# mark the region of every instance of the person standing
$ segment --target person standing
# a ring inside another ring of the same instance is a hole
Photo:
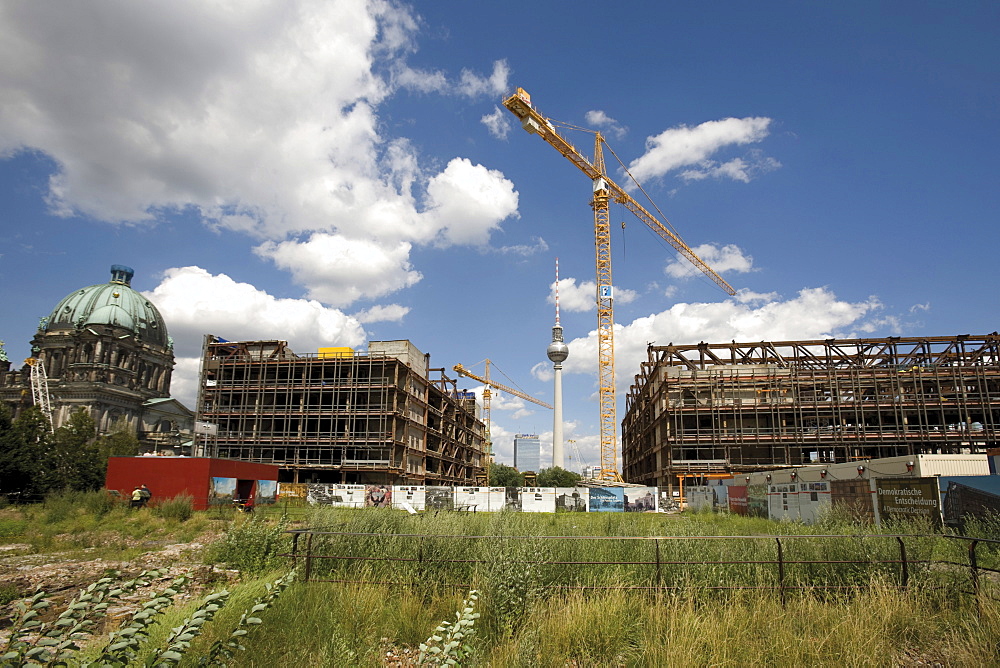
[[[141,488],[137,485],[133,490],[131,494],[131,500],[130,504],[131,508],[136,509],[143,507],[143,494]]]
[[[143,483],[140,488],[141,500],[141,507],[145,507],[148,503],[151,498],[152,494],[148,487]]]

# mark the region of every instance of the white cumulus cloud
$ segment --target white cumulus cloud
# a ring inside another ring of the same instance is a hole
[[[438,70],[431,71],[411,68],[404,65],[398,68],[394,75],[393,81],[398,86],[424,93],[433,93],[468,97],[495,96],[508,91],[509,66],[505,60],[494,61],[493,70],[488,77],[464,68],[458,78],[450,78],[445,72]]]
[[[576,278],[565,278],[559,280],[558,287],[560,309],[570,312],[580,312],[596,310],[597,298],[597,286],[596,281],[585,281],[578,284]],[[632,290],[615,286],[613,292],[616,303],[631,303],[638,297],[638,293]],[[556,284],[554,281],[550,286],[550,291],[547,301],[551,304],[555,304]]]
[[[692,248],[692,251],[717,273],[721,275],[726,272],[746,273],[753,271],[753,258],[742,251],[738,246],[731,244],[720,246],[713,244],[703,244]],[[701,275],[702,271],[678,253],[676,258],[668,263],[663,270],[665,274],[674,278],[682,278]]]
[[[336,306],[346,306],[361,298],[374,298],[386,295],[419,282],[423,275],[413,269],[409,261],[411,244],[403,241],[388,245],[371,240],[357,240],[329,234],[317,233],[305,241],[266,242],[254,249],[260,256],[270,259],[279,267],[291,272],[296,281],[309,287],[308,293],[311,298]]]
[[[25,151],[40,151],[56,165],[45,198],[54,213],[116,223],[151,224],[170,212],[190,211],[215,230],[252,236],[261,254],[290,269],[294,254],[308,260],[314,246],[336,236],[338,250],[368,245],[382,250],[385,275],[354,291],[360,296],[385,293],[411,285],[420,274],[407,265],[414,244],[484,244],[504,220],[517,214],[517,192],[503,175],[457,156],[441,171],[417,151],[407,137],[389,135],[379,116],[381,107],[404,85],[475,100],[506,90],[509,69],[505,61],[494,62],[491,72],[434,73],[425,78],[407,69],[406,59],[414,51],[419,22],[410,6],[385,0],[248,0],[238,3],[204,0],[135,3],[128,0],[95,0],[85,3],[10,2],[0,4],[0,159]],[[340,305],[347,303],[338,272],[308,267],[293,274],[313,296]]]
[[[428,220],[437,240],[445,245],[458,244],[485,244],[491,231],[497,228],[501,221],[516,214],[518,203],[518,195],[512,183],[496,170],[490,170],[481,165],[473,165],[469,160],[456,158],[451,161],[443,172],[433,177],[427,187],[428,198],[426,212],[421,216]]]
[[[499,139],[506,139],[512,126],[507,118],[507,114],[498,107],[494,107],[494,111],[481,117],[480,121],[487,129],[490,135]]]
[[[749,158],[730,160],[721,164],[711,159],[714,154],[727,147],[760,142],[768,136],[771,119],[763,117],[731,118],[706,122],[693,127],[684,125],[668,129],[658,135],[646,138],[646,152],[629,164],[629,170],[640,182],[656,178],[683,167],[695,166],[685,173],[688,180],[711,176],[731,178],[742,181],[749,180],[750,172],[766,165],[777,167],[776,161],[770,161],[758,153]]]
[[[636,370],[646,358],[646,345],[689,344],[704,342],[796,340],[801,339],[849,338],[855,331],[866,331],[871,321],[881,322],[885,319],[877,317],[883,305],[874,296],[862,302],[849,302],[839,299],[828,288],[805,288],[793,298],[785,300],[776,297],[764,300],[765,295],[752,295],[746,299],[733,299],[712,303],[679,303],[667,310],[637,319],[628,324],[615,326],[615,369]],[[564,364],[565,373],[597,374],[597,332],[592,331],[586,336],[567,342],[573,353]],[[621,373],[616,380],[619,393],[624,393],[633,381],[633,377]]]
[[[365,309],[354,314],[353,317],[362,323],[366,324],[376,322],[401,322],[406,315],[410,312],[411,308],[396,304],[390,304],[388,305],[378,305]]]
[[[175,342],[176,355],[183,357],[200,355],[203,334],[214,334],[233,340],[280,339],[289,341],[293,348],[312,350],[320,346],[358,346],[366,340],[364,330],[356,319],[313,300],[278,298],[249,284],[236,281],[224,274],[214,275],[200,267],[191,266],[168,269],[159,285],[151,291],[142,293],[155,304],[169,326],[169,332]]]
[[[585,113],[585,118],[588,125],[601,129],[607,134],[619,139],[623,137],[627,134],[627,128],[623,126],[616,120],[607,115],[604,111],[598,110],[592,110]]]

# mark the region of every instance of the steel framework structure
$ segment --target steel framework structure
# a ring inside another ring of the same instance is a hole
[[[198,420],[217,425],[217,434],[206,437],[201,449],[207,455],[280,465],[286,481],[397,484],[472,484],[484,462],[484,425],[476,416],[474,394],[456,390],[455,381],[446,377],[443,369],[427,369],[427,373],[391,355],[368,353],[331,356],[293,353],[285,341],[228,342],[206,337],[198,405]]]
[[[997,445],[1000,428],[1000,334],[980,336],[863,339],[648,346],[648,356],[627,395],[623,434],[624,467],[626,480],[669,487],[686,475],[733,473],[820,462],[839,462],[918,454],[976,453]]]

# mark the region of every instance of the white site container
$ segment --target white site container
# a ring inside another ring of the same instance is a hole
[[[987,454],[962,454],[956,455],[921,454],[870,460],[859,460],[848,462],[791,467],[735,476],[736,484],[775,484],[813,482],[862,478],[867,479],[883,477],[973,476],[990,474]]]

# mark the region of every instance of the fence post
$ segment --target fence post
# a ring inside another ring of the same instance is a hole
[[[298,554],[297,556],[298,546],[298,542],[300,534],[296,531],[293,535],[292,555],[293,563],[293,569],[297,568],[297,562]]]
[[[310,532],[307,538],[306,555],[305,559],[306,563],[304,579],[307,583],[310,579],[312,562],[312,549],[313,533]]]
[[[976,549],[979,541],[974,539],[970,543],[968,551],[969,551],[969,557],[970,571],[973,594],[979,602],[979,579],[977,558]]]
[[[777,545],[777,550],[779,574],[779,588],[782,606],[784,607],[786,603],[786,600],[784,584],[784,570],[783,551],[783,547],[779,537],[775,537]]]
[[[660,543],[659,539],[654,539],[655,546],[656,566],[655,575],[655,579],[657,587],[661,586],[662,579],[661,576],[661,566]]]
[[[904,589],[908,587],[908,565],[905,547],[902,537],[897,536],[897,540],[899,545],[901,562],[901,584]]]

